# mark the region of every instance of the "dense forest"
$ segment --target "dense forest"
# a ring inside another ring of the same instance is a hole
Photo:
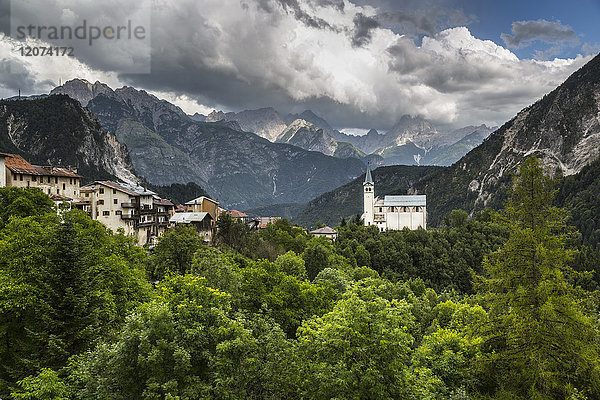
[[[336,242],[311,236],[284,219],[257,231],[249,231],[246,225],[224,214],[218,221],[219,233],[214,246],[206,246],[196,231],[179,226],[165,234],[154,248],[140,248],[121,232],[111,232],[79,211],[55,210],[54,203],[36,189],[0,188],[0,398],[27,399],[528,399],[600,399],[600,373],[597,289],[600,283],[600,255],[568,223],[566,212],[554,205],[557,183],[546,176],[535,157],[525,161],[515,178],[505,208],[499,212],[487,210],[473,216],[458,210],[447,215],[439,229],[379,233],[374,227],[363,227],[359,220],[342,220]]]

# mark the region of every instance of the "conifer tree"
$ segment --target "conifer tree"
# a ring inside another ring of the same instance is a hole
[[[598,337],[597,327],[585,311],[587,294],[570,284],[573,272],[568,266],[574,252],[565,247],[569,235],[563,211],[551,205],[555,193],[553,181],[545,175],[538,160],[533,157],[524,161],[514,181],[511,194],[502,217],[511,230],[510,238],[501,249],[484,260],[487,278],[480,278],[480,288],[489,307],[490,322],[480,328],[484,338],[482,367],[492,380],[487,390],[495,391],[496,398],[562,399],[584,393],[590,398],[597,398],[600,393]]]

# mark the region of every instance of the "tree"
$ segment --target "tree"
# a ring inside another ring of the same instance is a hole
[[[34,188],[28,188],[24,189],[15,187],[5,187],[0,189],[0,230],[8,223],[10,216],[15,217],[38,216],[53,212],[55,207],[54,202],[44,193],[40,189]]]
[[[37,376],[30,376],[18,382],[20,389],[17,391],[11,394],[13,399],[18,400],[37,400],[41,399],[48,400],[68,400],[68,394],[67,385],[59,378],[57,373],[51,369],[43,368]]]
[[[586,313],[586,293],[573,287],[570,281],[572,273],[568,266],[572,253],[565,245],[568,235],[563,211],[552,206],[554,182],[544,175],[542,167],[537,159],[532,157],[523,162],[514,180],[513,187],[502,218],[511,230],[509,239],[502,248],[485,259],[484,266],[488,276],[480,279],[480,288],[489,307],[489,322],[478,329],[484,339],[483,347],[484,355],[482,366],[499,390],[498,397],[549,399],[562,399],[581,391],[595,397],[600,396],[600,377],[597,327]]]
[[[113,235],[100,223],[92,220],[81,211],[74,210],[64,213],[61,219],[55,214],[12,219],[0,233],[0,360],[0,398],[8,394],[16,382],[37,373],[43,368],[51,368],[58,372],[64,366],[70,356],[89,349],[93,342],[112,333],[121,326],[127,313],[135,306],[150,297],[150,288],[144,276],[145,252],[134,244],[134,240],[121,234]]]
[[[151,269],[150,273],[156,279],[161,280],[169,273],[173,273],[184,274],[190,270],[194,254],[203,246],[203,240],[193,227],[180,225],[170,230],[160,238],[152,253],[149,264]]]
[[[409,355],[413,339],[408,331],[414,320],[405,301],[387,300],[375,295],[369,287],[359,290],[354,290],[337,303],[332,312],[305,322],[298,330],[298,342],[300,357],[300,382],[303,398],[310,399],[340,398],[347,399],[390,399],[409,398],[412,391],[408,386],[409,376],[406,360]]]
[[[238,219],[233,217],[228,213],[225,212],[220,214],[217,223],[218,231],[217,238],[217,242],[230,247],[239,252],[243,250],[247,243],[250,232],[248,225]]]
[[[315,237],[310,240],[306,249],[304,250],[303,257],[306,267],[306,271],[310,280],[314,279],[322,269],[329,267],[330,260],[333,250],[331,245],[323,238]]]
[[[85,353],[74,359],[72,377],[76,384],[79,398],[84,399],[187,399],[243,398],[247,375],[246,356],[256,350],[255,341],[249,330],[245,329],[242,322],[229,317],[229,295],[207,286],[205,278],[187,274],[168,277],[158,285],[158,298],[141,306],[128,317],[125,327],[119,334],[115,343],[101,343],[94,351]]]

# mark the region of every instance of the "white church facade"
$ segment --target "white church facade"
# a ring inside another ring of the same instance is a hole
[[[400,230],[406,227],[412,230],[420,228],[426,229],[426,195],[387,195],[382,198],[374,196],[374,184],[369,165],[367,169],[365,180],[363,184],[364,202],[364,212],[362,216],[365,226],[375,225],[381,233],[387,230]]]

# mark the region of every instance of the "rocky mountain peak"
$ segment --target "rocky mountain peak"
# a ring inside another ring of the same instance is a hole
[[[77,78],[67,81],[62,85],[57,87],[50,92],[51,95],[56,94],[65,94],[74,99],[79,101],[82,106],[86,106],[93,98],[100,94],[110,95],[114,93],[111,88],[107,85],[98,81],[93,84],[84,79]]]

